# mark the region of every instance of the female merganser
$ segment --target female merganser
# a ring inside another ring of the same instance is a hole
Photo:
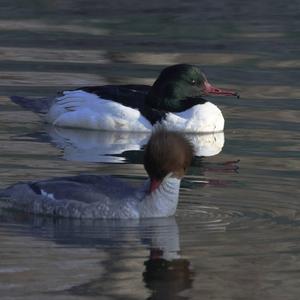
[[[19,183],[0,191],[0,203],[0,207],[24,211],[29,213],[49,215],[60,217],[83,218],[109,218],[121,219],[171,216],[175,213],[178,201],[180,182],[192,160],[193,154],[193,148],[190,142],[181,134],[177,132],[169,132],[160,128],[155,130],[145,148],[144,161],[144,166],[149,176],[149,180],[140,188],[135,188],[117,179],[107,176],[83,175],[68,177],[55,178],[47,180]]]
[[[99,130],[118,131],[134,131],[138,132],[151,131],[156,124],[162,124],[168,129],[189,132],[215,132],[222,131],[224,127],[224,119],[218,107],[202,98],[203,95],[238,96],[237,92],[216,88],[211,85],[197,66],[185,64],[178,64],[164,69],[152,87],[144,85],[121,85],[91,86],[69,91],[65,91],[54,99],[39,99],[39,101],[15,96],[11,97],[12,101],[32,111],[44,114],[45,121],[56,126]]]

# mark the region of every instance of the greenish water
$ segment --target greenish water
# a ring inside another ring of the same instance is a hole
[[[211,99],[222,109],[226,122],[224,136],[211,137],[218,143],[218,151],[210,149],[210,156],[195,159],[182,184],[179,206],[175,218],[121,222],[55,220],[4,212],[0,213],[0,299],[247,299],[298,299],[300,291],[300,190],[299,186],[300,168],[300,90],[299,86],[300,10],[299,1],[260,1],[256,3],[235,1],[153,1],[149,3],[131,0],[127,1],[8,1],[2,0],[0,8],[0,188],[19,181],[82,173],[116,174],[133,182],[141,182],[146,176],[142,166],[142,153],[140,149],[147,137],[142,135],[93,133],[57,129],[45,126],[37,116],[14,105],[9,99],[9,95],[38,96],[50,96],[63,89],[81,86],[111,83],[152,83],[162,68],[168,65],[184,62],[198,64],[213,84],[240,91],[241,99]],[[195,136],[202,150],[209,137]]]

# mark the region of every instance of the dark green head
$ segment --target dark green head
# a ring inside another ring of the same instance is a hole
[[[178,64],[166,68],[162,71],[152,87],[147,97],[147,104],[153,108],[160,110],[171,111],[175,112],[178,111],[182,111],[191,107],[197,104],[201,104],[207,101],[201,97],[204,95],[210,94],[229,95],[237,95],[236,93],[215,88],[209,84],[205,76],[196,65]]]

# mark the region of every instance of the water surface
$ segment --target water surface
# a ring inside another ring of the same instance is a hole
[[[57,220],[2,211],[0,215],[0,287],[1,299],[266,299],[298,299],[300,291],[300,205],[299,200],[300,150],[299,59],[299,1],[273,1],[263,0],[256,3],[235,1],[153,1],[149,3],[132,0],[125,5],[122,1],[9,1],[3,0],[0,11],[0,163],[0,188],[19,181],[82,173],[114,174],[139,185],[147,177],[142,167],[143,147],[148,137],[142,134],[85,133],[48,127],[34,114],[25,111],[10,102],[9,95],[50,96],[63,89],[96,84],[133,83],[151,84],[164,66],[185,62],[200,65],[211,82],[222,87],[238,89],[242,99],[212,99],[222,110],[226,120],[224,136],[195,136],[200,152],[182,183],[179,206],[175,217],[152,220],[130,221],[100,221]],[[218,148],[204,147],[215,143]]]

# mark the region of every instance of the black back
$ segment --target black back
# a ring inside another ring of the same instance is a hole
[[[95,94],[102,98],[114,101],[126,106],[139,110],[142,115],[149,120],[152,125],[157,122],[161,121],[167,114],[163,111],[158,110],[152,108],[146,104],[146,98],[152,86],[142,85],[106,85],[104,86],[93,86],[83,87],[79,89],[87,92]]]

